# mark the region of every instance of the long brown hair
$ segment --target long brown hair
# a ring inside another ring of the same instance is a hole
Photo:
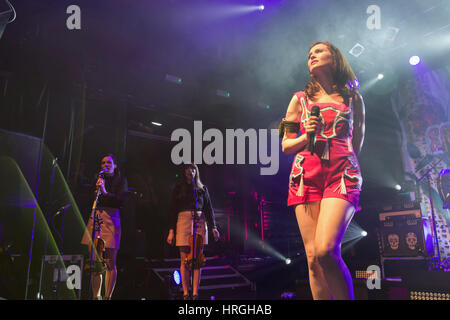
[[[198,192],[202,192],[204,189],[204,184],[201,182],[199,170],[197,165],[195,164],[186,164],[182,166],[182,173],[181,177],[182,181],[180,185],[178,186],[180,187],[179,198],[183,197],[186,195],[189,184],[188,185],[187,179],[185,174],[185,170],[190,167],[195,169],[195,174],[194,179]]]
[[[352,95],[352,88],[350,88],[348,83],[351,82],[353,86],[356,77],[351,67],[341,52],[337,47],[330,43],[325,41],[317,41],[310,46],[309,51],[313,47],[319,44],[323,44],[326,45],[332,54],[335,64],[336,68],[333,77],[333,81],[335,85],[335,89],[344,99]],[[320,88],[318,83],[313,74],[311,72],[310,75],[311,80],[305,87],[305,95],[309,100],[313,100]]]

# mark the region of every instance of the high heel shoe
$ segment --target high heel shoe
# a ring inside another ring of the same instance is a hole
[[[191,300],[189,294],[185,295],[183,295],[183,300]]]

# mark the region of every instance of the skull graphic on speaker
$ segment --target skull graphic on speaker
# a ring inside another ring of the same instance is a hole
[[[396,234],[389,234],[388,237],[389,244],[391,249],[393,250],[397,250],[399,247],[399,236]]]
[[[408,246],[408,248],[412,250],[416,250],[417,242],[418,241],[417,236],[414,232],[408,232],[406,236],[406,242]]]

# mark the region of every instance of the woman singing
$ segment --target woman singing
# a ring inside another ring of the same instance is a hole
[[[207,224],[212,230],[215,241],[218,241],[220,235],[216,227],[215,217],[209,194],[207,188],[201,183],[198,167],[194,164],[189,164],[184,167],[182,182],[175,187],[172,194],[171,207],[169,214],[169,234],[166,241],[171,245],[173,244],[175,235],[176,241],[176,246],[179,248],[181,261],[180,270],[182,280],[183,296],[184,300],[189,300],[191,297],[194,301],[198,299],[198,288],[200,280],[200,268],[194,268],[194,275],[192,297],[189,296],[189,286],[190,272],[185,263],[191,250],[190,245],[189,238],[192,234],[193,226],[193,213],[197,204],[197,212],[199,220],[198,227],[198,232],[202,237],[204,241],[204,245],[208,244],[208,239]],[[194,186],[197,191],[198,197],[196,200],[194,191]],[[173,231],[176,230],[176,235]]]
[[[341,256],[341,245],[344,234],[355,212],[361,209],[358,205],[362,179],[357,157],[361,149],[364,136],[364,105],[362,97],[357,91],[356,78],[351,68],[339,50],[333,45],[327,42],[316,42],[311,45],[308,56],[308,66],[310,73],[310,80],[305,89],[294,94],[287,109],[286,116],[280,124],[280,136],[282,136],[282,151],[287,154],[296,154],[289,179],[288,206],[295,206],[296,216],[307,257],[311,290],[314,299],[354,299],[352,280],[350,273]],[[312,106],[318,106],[320,110],[319,116],[311,116]],[[312,139],[314,154],[309,148]]]
[[[105,242],[105,248],[104,259],[106,263],[105,290],[105,300],[110,300],[117,280],[117,271],[116,264],[117,254],[120,246],[121,230],[120,214],[119,210],[123,205],[128,188],[127,179],[121,175],[116,163],[115,157],[109,153],[101,159],[101,168],[104,174],[98,176],[95,183],[96,187],[92,194],[94,197],[98,187],[100,189],[100,193],[97,204],[96,211],[102,222],[100,236]],[[92,281],[93,299],[101,299],[102,278],[102,274],[94,272]],[[81,243],[89,246],[89,252],[91,249],[91,242],[93,222],[93,217],[90,217],[86,230],[82,239]]]

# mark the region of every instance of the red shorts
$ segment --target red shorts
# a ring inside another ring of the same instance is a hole
[[[344,199],[352,203],[356,211],[360,211],[359,202],[359,198],[362,182],[361,172],[355,154],[350,154],[334,155],[330,151],[330,160],[321,159],[315,152],[312,156],[310,151],[302,151],[297,154],[294,159],[289,180],[288,206],[315,201],[319,201],[324,198],[339,198]]]

